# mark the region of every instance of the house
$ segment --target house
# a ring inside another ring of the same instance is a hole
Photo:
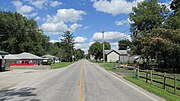
[[[20,61],[24,60],[28,60],[39,65],[42,63],[43,58],[40,57],[30,53],[24,52],[20,54],[13,54],[5,55],[4,60],[5,58],[6,63],[6,67],[9,67],[10,64],[16,63],[20,63]],[[0,59],[2,58],[1,56]]]
[[[61,61],[60,60],[58,57],[50,55],[51,54],[46,54],[48,55],[43,55],[42,58],[47,61],[47,60],[51,60],[52,63],[56,63]]]
[[[127,50],[105,50],[105,60],[108,62],[118,62],[116,61],[123,62],[127,62],[129,58],[129,56],[127,52]]]

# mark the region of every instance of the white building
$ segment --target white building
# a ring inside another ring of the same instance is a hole
[[[105,50],[105,60],[108,62],[118,62],[116,61],[123,62],[127,62],[129,58],[129,56],[127,52],[127,50]]]

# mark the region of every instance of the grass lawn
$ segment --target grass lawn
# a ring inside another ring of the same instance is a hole
[[[125,79],[143,88],[150,92],[151,92],[159,96],[164,98],[168,101],[180,101],[180,97],[172,94],[160,88],[153,85],[151,85],[140,80],[136,79],[131,76],[124,76]]]
[[[132,73],[133,75],[134,71],[135,70],[129,70],[121,68],[116,69],[116,64],[114,63],[105,63],[101,62],[99,63],[95,63],[98,65],[106,69],[107,70],[113,71],[113,72],[126,73]]]
[[[59,62],[61,63],[56,63],[52,65],[52,68],[55,69],[65,67],[73,63],[74,62]]]
[[[101,67],[103,67],[107,70],[114,70],[115,68],[115,63],[105,63],[101,62],[99,63],[95,63]]]
[[[125,75],[124,78],[129,81],[147,90],[148,91],[153,93],[159,96],[164,98],[168,101],[180,101],[180,96],[176,96],[180,94],[180,91],[179,90],[175,91],[177,92],[177,95],[173,95],[172,92],[173,94],[173,89],[169,87],[166,87],[166,90],[162,89],[164,87],[162,86],[164,85],[153,82],[153,84],[147,83],[146,84],[145,79],[142,78],[136,79],[132,77],[134,76]],[[105,68],[107,70],[113,71],[114,72],[123,74],[125,73],[132,74],[132,75],[136,72],[134,70],[130,70],[122,69],[123,68],[117,69],[115,68],[116,64],[114,63],[105,63],[99,62],[101,63],[95,63],[98,65]],[[161,77],[153,76],[153,79],[159,81],[161,81],[162,83],[163,79]],[[166,83],[169,84],[173,85],[173,80],[168,79]],[[180,83],[180,82],[176,82],[178,87],[179,87]],[[144,75],[145,77],[145,73],[141,73],[140,71],[140,75]]]
[[[153,80],[155,80],[163,83],[164,79],[163,81],[163,77],[158,77],[160,76],[153,75]],[[166,79],[166,84],[173,86],[174,86],[174,80],[167,78]],[[172,93],[173,95],[174,91],[174,88],[173,88],[166,86],[166,91]],[[157,86],[159,88],[163,89],[163,84],[158,83],[154,82],[153,81],[153,85]],[[176,81],[176,86],[179,87],[180,87],[180,81]],[[176,90],[176,93],[179,97],[180,95],[180,90]],[[142,72],[140,72],[140,75],[145,77],[146,74]],[[144,82],[147,80],[143,78],[140,78],[138,79]],[[169,77],[172,75],[168,74],[167,73],[168,77]],[[164,74],[162,73],[157,73],[162,75]],[[150,79],[150,75],[148,75],[149,80]],[[179,77],[178,78],[179,80]]]

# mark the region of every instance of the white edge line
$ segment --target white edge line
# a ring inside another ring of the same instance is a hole
[[[64,67],[65,69],[61,71],[59,71],[55,73],[44,79],[39,81],[39,82],[36,83],[30,86],[30,87],[34,87],[39,84],[43,82],[56,75],[64,71],[76,63],[76,62],[66,67]]]
[[[92,64],[105,72],[110,75],[122,82],[127,85],[136,90],[144,95],[148,97],[154,101],[159,101],[157,100],[152,97],[141,91],[137,88],[124,81],[117,77],[113,75],[107,71],[96,65],[90,62]]]

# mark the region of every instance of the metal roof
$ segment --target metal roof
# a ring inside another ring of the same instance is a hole
[[[36,55],[29,53],[24,52],[20,54],[18,54],[18,58],[19,57],[22,59],[44,59]]]
[[[105,54],[109,54],[110,52],[114,51],[120,54],[128,54],[127,51],[128,50],[105,50],[105,52],[104,50]]]
[[[51,59],[53,58],[58,59],[58,57],[50,55],[51,54],[46,54],[48,55],[43,55],[42,58],[46,58]]]
[[[13,54],[5,55],[4,59],[18,59],[22,60],[23,59],[28,59],[26,60],[32,59],[33,60],[34,59],[38,60],[38,59],[42,60],[43,58],[40,57],[33,54],[24,52],[25,53],[17,54]],[[1,55],[0,58],[1,59],[2,59]]]
[[[4,51],[0,51],[0,55],[8,55],[9,53]]]

